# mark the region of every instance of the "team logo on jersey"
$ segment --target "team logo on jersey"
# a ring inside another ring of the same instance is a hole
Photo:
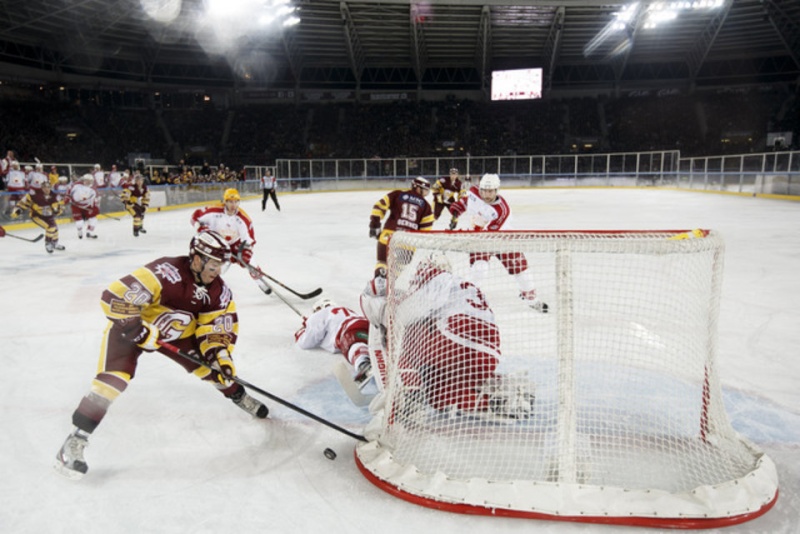
[[[156,275],[164,279],[168,282],[172,284],[178,284],[181,280],[181,276],[179,270],[174,266],[168,263],[162,263],[155,266],[154,271]]]
[[[195,284],[194,289],[193,302],[199,301],[205,303],[210,303],[210,295],[209,295],[206,287],[199,285]]]

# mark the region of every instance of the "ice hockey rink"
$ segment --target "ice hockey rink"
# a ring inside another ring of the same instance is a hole
[[[7,533],[323,533],[513,533],[658,532],[650,529],[455,514],[416,506],[387,494],[367,481],[354,465],[353,439],[268,400],[271,418],[256,421],[162,355],[143,355],[135,378],[91,438],[86,454],[90,472],[79,482],[62,478],[52,467],[56,452],[71,429],[71,414],[93,379],[105,319],[99,305],[100,294],[111,281],[160,256],[185,254],[193,231],[189,208],[147,214],[145,236],[133,237],[130,218],[99,220],[97,240],[79,240],[72,223],[60,226],[65,251],[48,255],[43,244],[0,238],[0,341],[3,351],[0,379],[3,430],[0,434],[0,532]],[[734,427],[774,459],[780,478],[780,495],[773,509],[751,522],[723,529],[730,533],[800,533],[800,217],[800,202],[682,191],[643,189],[502,189],[513,209],[516,229],[674,229],[702,227],[721,231],[726,247],[719,336],[719,362],[725,395],[745,400],[731,417]],[[319,287],[338,304],[358,308],[358,296],[373,272],[376,242],[367,236],[370,208],[386,191],[281,194],[281,213],[270,204],[264,213],[257,198],[241,203],[254,220],[257,240],[253,261],[282,282],[304,291]],[[293,346],[293,334],[301,324],[298,314],[274,296],[265,296],[241,267],[232,266],[224,277],[234,291],[240,318],[240,335],[235,354],[239,377],[359,434],[369,418],[366,408],[353,407],[331,373],[337,356],[320,350],[302,351]],[[286,297],[304,314],[313,302]],[[34,238],[40,229],[5,230]],[[334,462],[324,457],[326,447],[339,453]]]

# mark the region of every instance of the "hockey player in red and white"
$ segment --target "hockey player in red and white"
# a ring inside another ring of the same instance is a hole
[[[396,301],[393,320],[394,329],[402,327],[401,339],[392,356],[404,394],[400,398],[453,414],[470,415],[502,420],[526,419],[533,413],[533,385],[514,376],[500,374],[496,372],[502,356],[500,334],[493,311],[477,286],[451,272],[450,265],[444,255],[433,255],[418,264],[406,291],[392,296]],[[385,320],[370,293],[369,285],[362,296],[362,307],[371,322]],[[373,302],[371,306],[364,305],[365,296]],[[403,408],[409,416],[407,405]]]
[[[76,228],[80,239],[84,238],[84,230],[87,238],[95,239],[98,237],[96,233],[97,217],[99,214],[99,201],[97,192],[94,186],[94,177],[87,173],[82,176],[79,181],[72,184],[69,194],[69,201],[71,205],[73,219],[76,224]]]
[[[302,326],[294,334],[296,346],[305,350],[320,348],[334,354],[341,353],[349,369],[348,377],[360,390],[364,390],[372,375],[369,351],[367,343],[369,334],[369,322],[366,317],[349,308],[337,305],[329,299],[323,297],[312,306],[312,312],[308,317],[304,317]]]
[[[15,161],[18,164],[15,154],[13,150],[8,150],[6,156],[0,160],[0,178],[2,178],[3,186],[5,186],[7,173],[11,170],[12,165]]]
[[[10,194],[8,204],[8,213],[10,214],[17,202],[19,202],[27,192],[28,188],[27,179],[24,171],[20,169],[20,163],[15,160],[10,163],[9,170],[4,178],[7,190]]]
[[[91,173],[93,177],[95,187],[99,189],[106,187],[107,183],[106,173],[102,168],[100,164],[95,164]]]
[[[478,187],[472,185],[467,194],[449,207],[450,212],[454,218],[464,222],[470,231],[500,231],[513,229],[512,225],[511,208],[505,199],[499,194],[500,180],[498,174],[486,174],[481,177]],[[488,253],[470,253],[471,281],[480,286],[487,277],[492,256],[497,257],[509,274],[513,276],[520,291],[519,296],[533,309],[542,313],[547,313],[549,308],[547,304],[540,300],[537,296],[532,275],[528,267],[527,259],[524,254],[511,252],[494,254]],[[456,227],[452,224],[451,229]]]
[[[108,175],[108,185],[112,188],[117,188],[125,186],[122,182],[123,178],[123,173],[119,171],[116,165],[112,165],[111,170]]]
[[[144,353],[158,352],[182,366],[186,371],[209,384],[240,408],[254,417],[262,419],[268,416],[269,410],[265,405],[247,394],[243,386],[235,381],[236,370],[232,355],[238,338],[238,315],[232,292],[221,277],[231,261],[230,249],[223,237],[213,232],[201,232],[191,239],[188,255],[158,258],[110,284],[101,296],[100,304],[108,320],[104,331],[98,368],[90,389],[72,414],[73,429],[57,454],[55,467],[58,472],[70,478],[79,479],[89,470],[83,454],[89,438],[106,416],[110,407],[127,388],[135,376],[138,364],[150,359],[141,357]],[[160,345],[158,341],[165,341],[203,361],[204,365],[191,361]]]
[[[240,206],[241,197],[237,189],[229,188],[224,191],[222,202],[195,210],[191,217],[191,223],[195,228],[199,232],[207,229],[218,233],[224,237],[231,248],[234,260],[247,270],[246,265],[252,262],[253,251],[256,241],[253,224],[249,216]],[[252,278],[257,281],[262,291],[266,294],[271,294],[271,289],[267,281],[263,279],[257,271],[248,269]]]
[[[27,179],[30,189],[41,189],[43,183],[46,182],[51,183],[49,177],[44,172],[43,168],[43,164],[36,164],[28,175],[27,174]]]

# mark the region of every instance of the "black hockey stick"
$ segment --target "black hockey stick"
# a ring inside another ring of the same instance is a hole
[[[8,233],[0,226],[0,237],[4,237],[6,236],[25,241],[33,243],[40,241],[44,238],[44,234],[40,234],[35,238],[27,238],[20,236]]]
[[[302,408],[262,389],[237,376],[233,376],[230,380],[254,391],[282,405],[348,436],[357,440],[364,442],[368,441],[364,436],[350,431]],[[194,363],[208,369],[215,370],[202,360],[192,355],[181,350],[177,347],[165,341],[157,341],[161,347]]]
[[[236,255],[236,259],[239,264],[245,267],[252,272],[254,272],[286,290],[298,297],[304,300],[313,298],[319,295],[323,292],[322,288],[318,288],[308,293],[302,293],[295,290],[267,274],[257,267],[245,262],[240,253]]]

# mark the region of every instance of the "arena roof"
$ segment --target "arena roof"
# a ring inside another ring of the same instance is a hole
[[[800,3],[796,0],[698,0],[682,2],[639,2],[612,0],[537,0],[522,2],[498,0],[438,0],[429,2],[401,0],[294,0],[301,23],[272,33],[256,30],[254,11],[236,19],[229,0],[227,10],[208,15],[209,0],[0,0],[0,77],[66,83],[92,80],[131,86],[250,87],[254,88],[407,90],[424,89],[465,90],[485,89],[492,69],[544,67],[545,90],[584,88],[635,88],[642,85],[677,86],[729,85],[783,81],[796,82],[800,73]],[[647,15],[658,6],[682,8],[675,18],[650,29]],[[175,12],[169,23],[156,22],[145,12],[155,8]],[[717,2],[716,9],[708,9],[706,3]],[[627,9],[628,18],[617,15]]]

